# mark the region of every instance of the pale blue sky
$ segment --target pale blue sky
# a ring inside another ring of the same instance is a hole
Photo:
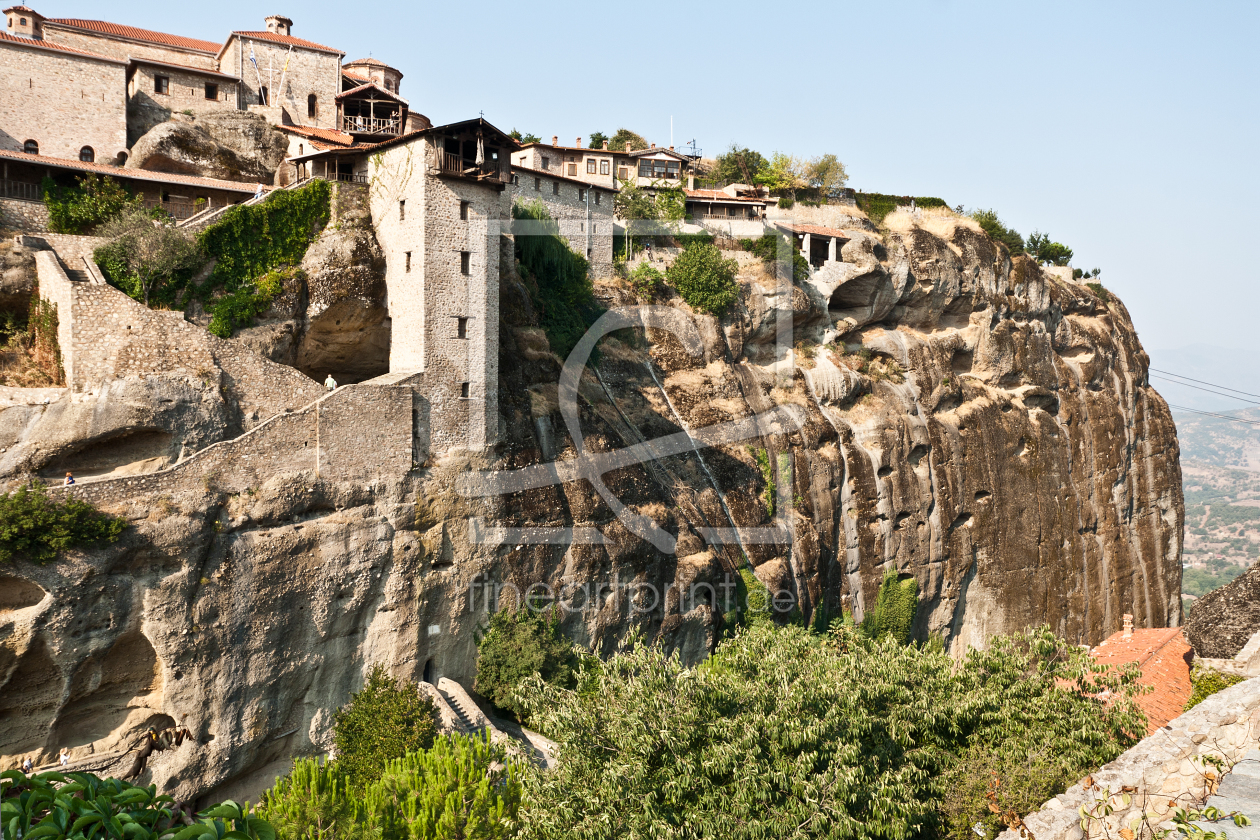
[[[34,6],[46,16],[98,18],[219,41],[231,29],[261,28],[263,16],[277,11],[294,19],[294,35],[344,49],[348,60],[370,54],[404,71],[402,94],[438,124],[478,114],[500,126],[571,140],[626,126],[667,146],[672,115],[677,146],[693,138],[710,157],[735,141],[768,154],[777,149],[803,156],[834,151],[847,166],[851,186],[869,191],[940,196],[955,206],[992,207],[1023,235],[1039,229],[1076,250],[1075,266],[1102,269],[1102,281],[1126,302],[1148,351],[1204,344],[1236,349],[1248,360],[1257,348],[1260,269],[1252,248],[1260,221],[1260,180],[1255,160],[1260,3],[1065,2],[792,2],[476,3],[296,2],[120,3],[39,0]],[[1260,393],[1260,374],[1237,386]]]

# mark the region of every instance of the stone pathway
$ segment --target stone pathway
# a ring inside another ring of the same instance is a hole
[[[1252,825],[1245,827],[1235,826],[1231,820],[1222,820],[1216,823],[1201,822],[1196,824],[1207,831],[1224,832],[1230,840],[1260,840],[1260,750],[1252,749],[1244,757],[1223,779],[1216,794],[1209,798],[1207,805],[1216,807],[1227,813],[1238,810],[1252,821]]]

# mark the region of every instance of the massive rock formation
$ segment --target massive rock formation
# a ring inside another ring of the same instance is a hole
[[[606,338],[578,389],[577,415],[587,452],[609,453],[669,435],[779,410],[779,428],[738,425],[736,439],[697,452],[641,453],[602,476],[617,501],[663,527],[671,553],[635,535],[583,479],[495,496],[478,496],[468,473],[574,459],[578,448],[559,410],[560,360],[551,354],[520,281],[504,276],[501,286],[500,443],[486,454],[419,452],[410,471],[334,481],[302,466],[303,439],[289,458],[260,433],[257,451],[283,466],[255,484],[201,472],[194,461],[159,491],[118,482],[81,489],[132,524],[118,545],[39,567],[17,563],[0,586],[0,765],[28,752],[49,758],[64,744],[80,755],[126,744],[144,725],[177,723],[191,728],[198,742],[155,757],[146,777],[178,797],[252,795],[295,753],[326,745],[331,713],[377,661],[401,677],[449,676],[472,685],[476,636],[492,592],[543,584],[570,597],[565,630],[593,650],[610,651],[634,629],[693,662],[720,636],[734,578],[747,563],[779,597],[781,620],[810,620],[868,607],[886,570],[918,578],[921,595],[915,634],[940,634],[956,652],[998,633],[1044,623],[1075,643],[1097,643],[1133,612],[1139,627],[1180,622],[1181,483],[1175,431],[1166,405],[1149,385],[1146,357],[1121,302],[1010,256],[963,219],[893,215],[882,234],[857,219],[841,257],[802,284],[788,288],[759,262],[741,254],[743,299],[723,320],[682,310],[695,333],[628,328]],[[771,498],[791,542],[722,541],[716,528],[769,526]],[[530,542],[526,527],[571,528],[595,540],[575,545]],[[609,308],[635,303],[627,288],[608,282],[596,291]],[[780,352],[778,318],[791,319],[794,356]],[[354,237],[333,249],[359,255],[363,245]]]
[[[242,111],[224,111],[196,116],[177,114],[153,127],[134,143],[125,167],[206,177],[232,181],[272,183],[287,151],[287,139],[260,115]]]
[[[1228,584],[1208,593],[1195,602],[1186,620],[1185,634],[1199,657],[1230,659],[1237,655],[1260,628],[1260,564],[1255,564]]]

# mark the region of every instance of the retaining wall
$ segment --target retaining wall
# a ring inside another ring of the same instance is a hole
[[[1025,823],[1035,840],[1084,840],[1103,836],[1116,837],[1136,819],[1146,817],[1151,828],[1172,828],[1167,820],[1173,809],[1201,803],[1217,787],[1216,768],[1202,760],[1207,755],[1224,759],[1227,768],[1260,743],[1260,679],[1249,679],[1210,697],[1091,775],[1094,785],[1087,790],[1081,782],[1025,818]],[[1110,794],[1116,811],[1103,822],[1092,822],[1088,836],[1081,826],[1080,806],[1092,811]],[[1000,840],[1021,840],[1016,830],[1008,830],[999,835]],[[1132,799],[1126,808],[1118,798],[1125,788]]]
[[[0,227],[21,231],[31,231],[38,232],[47,231],[49,226],[49,216],[47,208],[42,201],[30,201],[8,198],[0,198]]]

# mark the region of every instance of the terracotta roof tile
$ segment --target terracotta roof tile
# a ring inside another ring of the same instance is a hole
[[[852,232],[841,229],[836,229],[814,225],[803,225],[784,223],[779,223],[777,226],[782,230],[793,233],[808,234],[813,234],[845,239],[851,239],[856,235]]]
[[[168,68],[197,75],[220,78],[240,83],[242,80],[238,77],[207,69],[142,58],[131,57],[129,63],[164,68]]]
[[[351,95],[362,92],[369,88],[373,88],[388,97],[406,105],[406,101],[396,94],[384,88],[372,81],[369,81],[357,87],[337,94],[335,98],[338,100]]]
[[[3,12],[6,13],[12,11],[29,14],[36,16],[43,17],[33,9],[24,5],[16,5],[4,9]]]
[[[511,170],[515,173],[533,174],[534,177],[560,180],[591,189],[600,190],[611,193],[620,191],[615,188],[593,183],[572,177],[560,175],[543,170],[536,170],[518,165],[511,165]]]
[[[384,67],[389,67],[383,62],[370,57],[344,63],[348,66],[361,65]]]
[[[12,43],[36,49],[44,49],[73,54],[122,65],[128,64],[123,60],[65,46],[51,42],[12,35],[0,31],[0,42]]]
[[[16,151],[0,150],[0,158],[43,166],[89,172],[127,179],[177,184],[225,190],[242,193],[253,193],[257,185],[194,176],[182,175],[127,168],[31,154]]]
[[[369,77],[363,76],[343,69],[342,74],[344,76],[357,81],[366,82],[372,81]]]
[[[1135,661],[1142,671],[1141,684],[1150,686],[1155,690],[1139,697],[1136,701],[1148,717],[1148,735],[1154,732],[1180,715],[1192,692],[1190,674],[1193,651],[1185,639],[1180,628],[1134,629],[1130,638],[1125,638],[1123,632],[1117,632],[1091,651],[1091,656],[1100,664],[1120,666]]]
[[[695,190],[684,190],[687,199],[704,200],[768,203],[769,199],[750,197],[733,197],[721,190],[703,189]]]
[[[266,31],[233,31],[232,35],[251,38],[257,40],[265,41],[333,53],[339,55],[345,55],[341,50],[290,36],[282,35]],[[216,50],[221,49],[216,44]]]
[[[307,137],[339,147],[347,147],[354,144],[355,139],[352,135],[331,129],[312,127],[277,125],[277,129]]]
[[[221,45],[217,42],[202,40],[102,21],[78,19],[50,19],[45,21],[45,25],[49,24],[87,30],[98,33],[158,44],[214,54],[220,50]]]

